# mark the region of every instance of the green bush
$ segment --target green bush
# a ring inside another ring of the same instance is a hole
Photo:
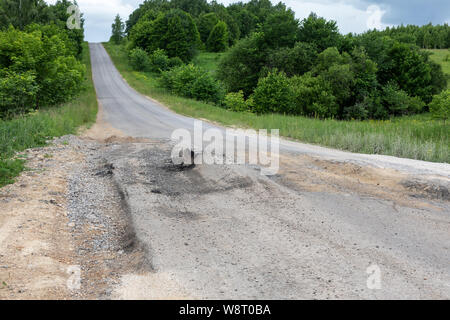
[[[129,56],[130,64],[134,71],[149,71],[151,63],[150,62],[150,58],[147,53],[147,52],[139,48],[135,48],[130,51]]]
[[[165,51],[161,49],[157,49],[149,56],[150,62],[150,71],[160,73],[160,72],[168,70],[170,67],[170,60]]]
[[[21,74],[6,72],[0,72],[0,118],[6,117],[25,112],[32,108],[36,94],[38,89],[35,80],[35,75],[31,72],[26,72]]]
[[[225,96],[224,103],[227,109],[228,109],[235,112],[242,112],[251,111],[252,107],[253,101],[252,99],[245,100],[244,96],[243,91],[240,91],[236,93],[229,93]]]
[[[394,83],[388,83],[383,89],[382,94],[382,98],[389,113],[393,115],[402,115],[420,113],[423,109],[425,105],[418,97],[411,97],[404,91],[398,88],[398,86]]]
[[[345,108],[344,119],[349,120],[366,120],[368,117],[369,113],[367,104],[364,100],[363,102],[356,103],[355,105],[347,108]]]
[[[75,47],[65,31],[55,26],[51,27],[33,24],[25,31],[18,30],[12,27],[0,32],[0,74],[2,79],[0,85],[0,111],[1,115],[17,113],[65,102],[81,91],[83,79],[85,74],[85,67],[74,57],[76,53]]]
[[[290,79],[290,82],[294,92],[295,105],[294,112],[296,114],[322,118],[334,118],[338,113],[339,107],[334,96],[332,95],[330,86],[321,76],[313,77],[310,72],[302,76],[297,76]]]
[[[184,65],[184,62],[178,57],[172,57],[174,58],[169,58],[169,69],[170,69]]]
[[[163,72],[161,76],[161,82],[162,86],[168,89],[172,92],[181,96],[192,98],[202,101],[211,102],[218,104],[220,104],[224,97],[225,93],[219,82],[212,77],[209,72],[202,69],[191,64],[176,67],[168,71]]]
[[[435,96],[433,99],[432,103],[430,105],[430,110],[431,112],[435,118],[444,120],[444,122],[449,119],[450,115],[450,89],[447,89],[440,94]]]
[[[275,71],[270,73],[265,77],[260,79],[252,97],[255,105],[253,110],[257,113],[293,113],[294,109],[294,95],[289,78],[282,72]]]

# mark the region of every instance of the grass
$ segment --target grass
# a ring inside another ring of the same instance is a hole
[[[62,136],[68,134],[75,134],[80,126],[88,126],[95,122],[97,111],[97,104],[96,95],[91,76],[91,72],[89,50],[87,44],[84,44],[83,61],[87,67],[86,80],[85,78],[86,87],[85,91],[72,101],[63,105],[44,109],[37,112],[5,121],[0,120],[0,187],[14,182],[14,178],[20,174],[25,168],[25,161],[16,157],[16,153],[31,148],[45,146],[46,141],[54,137]]]
[[[213,75],[217,72],[220,60],[223,54],[223,53],[222,53],[201,52],[194,58],[193,63],[196,65],[206,70],[210,71]]]
[[[196,118],[209,120],[220,123],[226,126],[261,129],[279,129],[282,136],[309,143],[360,153],[390,155],[400,157],[436,162],[449,162],[450,158],[450,127],[442,122],[434,120],[428,115],[421,115],[408,117],[396,118],[386,121],[349,121],[321,120],[295,116],[287,116],[275,114],[267,115],[257,115],[249,113],[236,113],[205,103],[176,96],[158,85],[157,74],[134,72],[129,65],[126,55],[122,47],[107,43],[105,46],[117,68],[130,85],[138,91],[159,101],[178,113]],[[209,54],[203,54],[195,60],[204,65],[212,65],[214,60]]]
[[[450,90],[450,50],[448,49],[435,49],[433,50],[425,50],[432,53],[430,57],[430,59],[439,64],[442,66],[444,72],[449,80],[447,85]]]

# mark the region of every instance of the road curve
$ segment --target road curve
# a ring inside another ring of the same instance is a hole
[[[167,140],[175,129],[182,128],[192,130],[194,119],[177,115],[133,90],[121,77],[101,44],[90,44],[93,78],[99,101],[102,105],[105,121],[130,136],[151,138],[153,142],[116,145],[105,148],[104,158],[115,166],[114,176],[126,199],[138,238],[148,249],[149,260],[155,272],[149,275],[124,277],[122,287],[117,289],[117,297],[138,298],[165,298],[176,297],[214,299],[230,298],[253,299],[331,299],[358,298],[371,299],[450,298],[450,208],[447,200],[425,200],[419,205],[399,204],[385,197],[360,191],[358,186],[336,191],[322,190],[312,191],[295,187],[289,179],[289,171],[274,178],[263,177],[251,166],[199,166],[191,170],[172,170],[166,166],[170,151]],[[359,155],[287,141],[282,141],[281,154],[317,157],[332,165],[332,161],[399,170],[410,175],[433,176],[448,182],[450,171],[449,165],[379,156]],[[316,170],[314,165],[291,168],[290,172]]]

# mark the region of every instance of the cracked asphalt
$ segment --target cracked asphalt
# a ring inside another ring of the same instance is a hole
[[[259,167],[244,165],[200,165],[184,170],[173,166],[170,161],[171,143],[170,134],[181,127],[192,131],[194,120],[174,113],[134,91],[123,81],[101,44],[90,44],[94,81],[104,121],[131,139],[111,141],[101,152],[126,203],[136,236],[145,247],[150,273],[124,275],[113,294],[115,298],[163,299],[168,298],[221,299],[450,299],[450,208],[448,200],[448,184],[450,180],[450,166],[382,156],[359,155],[282,140],[280,154],[282,161],[279,175],[271,177],[261,176]],[[381,270],[381,289],[368,289],[368,268],[375,265]],[[434,184],[439,185],[440,196],[431,197],[425,189]],[[215,126],[205,123],[206,128]]]

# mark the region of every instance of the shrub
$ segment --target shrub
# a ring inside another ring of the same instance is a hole
[[[170,67],[170,60],[164,50],[160,49],[158,49],[153,52],[149,57],[149,62],[150,62],[149,66],[150,71],[160,73],[160,72],[168,70]]]
[[[241,112],[250,111],[252,107],[252,101],[251,99],[245,100],[244,95],[242,91],[240,91],[236,93],[228,93],[225,98],[224,101],[225,106],[230,110],[236,112]]]
[[[416,97],[411,97],[404,91],[398,88],[398,86],[394,83],[388,83],[383,89],[382,94],[382,98],[389,113],[393,115],[404,115],[410,113],[420,113],[423,109],[425,105],[420,98]]]
[[[262,31],[264,35],[264,40],[267,45],[271,48],[290,47],[294,45],[297,39],[299,24],[298,20],[295,18],[295,14],[292,10],[288,9],[288,10],[279,11],[274,13],[267,17],[266,21],[262,24]]]
[[[147,52],[139,48],[136,48],[131,50],[129,55],[130,63],[131,67],[136,71],[149,71],[150,69],[151,61],[150,63],[150,58],[147,53]]]
[[[169,69],[173,69],[171,68],[182,66],[184,64],[182,60],[178,57],[174,57],[169,59]]]
[[[294,111],[297,114],[322,118],[331,118],[337,116],[339,107],[334,96],[331,93],[331,89],[329,85],[321,76],[313,77],[310,72],[302,76],[297,76],[290,79],[291,85],[293,89],[295,102]]]
[[[81,91],[85,68],[73,55],[76,50],[70,50],[71,43],[64,31],[56,27],[48,28],[32,25],[29,32],[20,31],[11,27],[4,31],[0,31],[0,74],[2,79],[1,88],[1,106],[2,114],[26,111],[32,108],[38,108],[42,106],[47,106],[67,101]]]
[[[430,105],[430,110],[431,112],[435,118],[444,120],[444,123],[450,116],[450,89],[447,89],[440,94],[435,96],[432,101]]]
[[[219,82],[212,77],[209,72],[205,71],[200,68],[190,64],[177,67],[162,73],[161,80],[161,85],[174,93],[185,97],[192,98],[203,101],[212,102],[219,104],[223,99],[224,95],[224,91]]]
[[[0,72],[0,118],[20,113],[27,111],[33,107],[35,97],[38,90],[34,75],[30,72],[20,74],[4,72]]]
[[[258,113],[293,113],[294,101],[294,94],[288,77],[282,72],[275,71],[270,73],[265,77],[260,79],[253,95],[252,96],[255,105],[254,110]]]
[[[357,103],[355,105],[347,108],[345,108],[344,118],[347,120],[354,120],[352,119],[361,120],[365,120],[367,119],[369,114],[368,107],[368,106],[365,101]]]

